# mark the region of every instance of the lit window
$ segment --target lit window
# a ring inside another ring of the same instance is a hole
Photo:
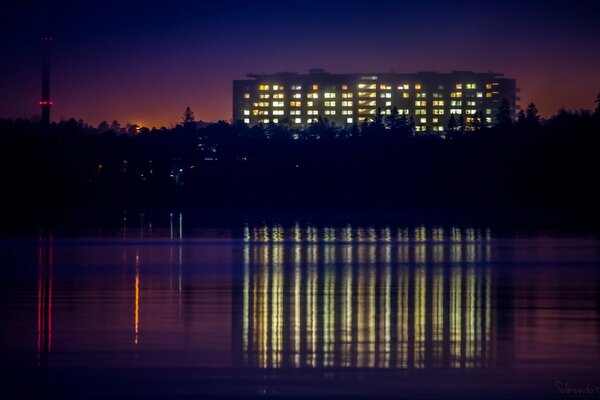
[[[301,110],[290,110],[290,115],[301,115]]]
[[[274,118],[273,121],[273,123],[277,123],[280,121],[276,118]]]
[[[423,124],[427,123],[427,118],[420,118],[420,123]]]
[[[481,98],[483,97],[483,93],[481,92],[477,92],[476,96],[477,98]]]
[[[308,110],[307,113],[307,115],[318,115],[318,111],[316,110]]]
[[[312,101],[307,101],[307,105],[308,107],[312,107],[314,104],[314,102]]]
[[[269,119],[263,119],[262,122],[267,123],[271,122],[270,121]]]
[[[382,98],[391,98],[391,93],[381,93],[380,96]]]
[[[451,106],[462,106],[462,101],[451,101]]]
[[[258,96],[262,99],[266,99],[270,98],[270,94],[261,94]]]
[[[255,109],[253,110],[252,111],[252,115],[259,115],[259,110]]]
[[[325,110],[325,115],[334,115],[336,114],[336,110]]]
[[[486,113],[487,115],[491,115],[492,111],[492,109],[486,109]]]
[[[426,131],[426,126],[422,125],[418,125],[420,126],[416,126],[415,129],[416,131],[420,131],[422,132]]]
[[[250,123],[250,119],[248,118],[244,118],[244,123],[249,124]]]
[[[492,84],[489,84],[489,83],[485,85],[485,88],[489,90],[493,89],[492,88]]]
[[[353,114],[353,110],[342,110],[342,115],[351,115]]]
[[[274,110],[273,113],[273,115],[284,115],[284,110]]]
[[[415,85],[415,90],[420,90],[422,86],[420,85],[422,84],[418,83],[416,84]]]
[[[432,123],[439,123],[439,118],[432,118]]]
[[[353,101],[342,101],[342,107],[352,107],[353,105]]]
[[[318,119],[316,118],[309,118],[308,120],[307,118],[307,123],[314,123],[318,122]]]
[[[336,97],[336,93],[335,93],[328,92],[324,93],[324,98],[334,98]]]
[[[466,85],[466,89],[476,89],[477,87],[478,86],[474,83],[467,83]]]
[[[403,98],[409,98],[410,96],[411,95],[407,92],[404,92],[403,94]]]
[[[284,94],[282,93],[277,93],[279,94],[275,94],[274,93],[273,98],[279,99],[283,99],[284,98]]]
[[[467,109],[469,110],[465,110],[465,114],[470,115],[475,115],[477,112],[477,110],[473,109]]]
[[[374,100],[371,101],[367,100],[359,100],[358,103],[359,106],[374,106],[376,105],[376,101]]]
[[[415,111],[415,115],[426,115],[426,110],[424,109],[416,109]]]
[[[434,100],[433,102],[433,106],[444,106],[444,101],[442,100]]]
[[[372,83],[374,84],[359,83],[358,86],[359,89],[366,89],[375,90],[376,88],[376,84]]]
[[[301,86],[299,85],[293,85],[292,88],[292,90],[301,90]]]
[[[380,90],[391,90],[391,85],[384,84],[380,84]]]
[[[457,83],[459,84],[456,84],[456,89],[462,90],[463,87],[461,83]]]
[[[490,117],[486,117],[485,119],[487,123],[491,123],[492,122],[492,118]]]
[[[346,119],[347,123],[353,123],[353,118],[350,117]]]
[[[472,107],[476,106],[476,102],[474,101],[467,101],[466,104],[467,106],[471,106]]]
[[[318,90],[319,86],[318,84],[313,84],[312,87],[313,90]]]
[[[284,102],[280,101],[274,101],[273,103],[272,101],[272,106],[275,107],[282,107],[284,106]]]
[[[291,107],[300,107],[302,104],[302,102],[300,101],[291,101],[290,104]]]
[[[250,98],[250,94],[249,93],[245,93],[244,96],[245,99],[249,99]]]
[[[358,97],[361,97],[374,98],[376,97],[376,93],[374,92],[359,92],[358,95]]]
[[[436,115],[444,115],[445,112],[444,109],[433,109],[433,114]]]
[[[259,85],[259,90],[262,91],[268,91],[269,89],[269,85],[266,85],[262,84],[264,85]]]
[[[492,97],[492,93],[491,92],[487,92],[486,94],[486,98],[491,98]]]
[[[243,113],[245,115],[250,115],[250,110],[244,110]]]
[[[273,90],[275,91],[279,90],[279,85],[273,85]]]
[[[348,85],[344,85],[346,84],[342,85],[341,84],[341,89],[344,90],[348,90]]]
[[[334,107],[336,106],[336,102],[334,101],[325,101],[325,106],[328,107]]]
[[[294,93],[292,97],[295,99],[299,99],[302,98],[302,94],[300,93]]]
[[[392,105],[392,102],[390,101],[386,101],[385,104],[386,107],[388,107]]]
[[[403,84],[399,86],[398,85],[398,90],[408,90],[409,88],[409,84]]]
[[[353,98],[353,93],[342,93],[342,98]]]
[[[433,131],[441,132],[445,130],[444,129],[443,126],[434,126],[433,129]]]
[[[308,93],[307,96],[307,98],[311,98],[316,99],[319,97],[318,93]]]
[[[434,92],[432,95],[433,98],[441,98],[444,96],[440,93]]]
[[[296,118],[295,117],[294,122],[300,124],[301,122],[301,118]]]
[[[409,113],[409,109],[399,109],[398,111],[400,115],[408,115]]]
[[[427,102],[425,101],[415,101],[415,106],[420,107],[425,107],[427,104]]]
[[[450,114],[462,114],[462,110],[460,109],[451,109],[450,112]]]
[[[451,95],[452,98],[461,98],[462,96],[462,92],[452,92]]]
[[[426,93],[424,92],[419,92],[421,93],[416,93],[416,98],[426,98]]]

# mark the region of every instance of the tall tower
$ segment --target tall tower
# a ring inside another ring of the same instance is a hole
[[[42,124],[43,128],[49,126],[50,122],[50,108],[53,103],[50,97],[50,48],[53,38],[48,36],[41,38],[42,46],[42,97],[39,103],[41,107]]]

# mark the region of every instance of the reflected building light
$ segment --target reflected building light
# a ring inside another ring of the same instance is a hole
[[[169,214],[170,228],[170,239],[173,240],[174,238],[174,232],[173,217],[173,213],[171,213]]]
[[[477,261],[476,252],[476,245],[471,242],[468,242],[470,243],[465,245],[465,261],[471,263]]]
[[[462,312],[462,271],[460,266],[453,267],[451,273],[450,292],[450,362],[450,366],[456,368],[460,367],[462,355],[461,351],[462,331],[461,320]]]
[[[427,245],[425,244],[415,244],[414,246],[415,260],[416,263],[424,264],[427,260],[426,261]]]
[[[372,242],[376,242],[378,239],[376,231],[373,227],[369,227],[367,230],[367,233],[368,241]]]
[[[437,227],[432,229],[432,240],[435,242],[443,242],[444,240],[444,229],[441,227]]]
[[[285,241],[284,240],[284,231],[282,226],[278,224],[274,226],[273,226],[271,235],[272,239],[273,242],[277,242],[277,243]]]
[[[462,244],[459,242],[450,245],[451,260],[449,261],[454,262],[462,262],[462,250],[463,252]]]
[[[52,305],[53,295],[52,291],[53,287],[53,247],[52,238],[48,239],[48,244],[44,243],[45,239],[42,236],[38,245],[38,278],[37,301],[37,345],[38,365],[42,367],[50,366],[50,357],[52,346]]]
[[[182,213],[179,213],[179,240],[182,240],[183,234],[183,230],[182,225],[183,221],[183,217]]]
[[[490,269],[477,268],[472,262],[465,270],[462,264],[451,264],[447,270],[444,256],[456,260],[464,258],[479,260],[484,244],[452,242],[446,252],[445,244],[424,242],[382,245],[370,244],[336,246],[332,245],[298,244],[247,246],[243,250],[244,288],[240,327],[244,338],[239,347],[243,352],[245,365],[264,368],[307,367],[410,368],[474,368],[491,364],[496,358],[492,288]],[[425,263],[430,256],[436,264]],[[461,254],[464,246],[466,255]]]
[[[350,224],[349,224],[343,229],[342,240],[345,242],[349,242],[353,241],[353,235],[352,228]]]
[[[414,240],[417,242],[423,242],[427,240],[427,235],[425,226],[418,226],[420,227],[416,227],[414,233]]]
[[[135,257],[135,279],[134,296],[135,300],[134,311],[134,334],[135,332],[134,340],[134,344],[137,345],[139,341],[139,308],[140,286],[140,259],[139,250],[137,250]]]
[[[465,241],[471,242],[475,241],[475,230],[472,228],[467,228],[465,231]]]
[[[414,368],[424,368],[425,344],[425,322],[426,306],[425,302],[426,278],[425,268],[421,266],[415,268],[415,280],[414,303]]]
[[[457,227],[453,227],[451,231],[451,235],[452,241],[457,242],[461,242],[462,240],[462,236],[461,229]]]
[[[244,225],[243,234],[243,241],[246,242],[250,242],[251,240],[251,235],[249,227],[247,223]]]
[[[397,240],[400,242],[407,242],[409,241],[409,237],[408,228],[398,228],[397,231]]]
[[[302,237],[301,228],[298,222],[297,221],[293,229],[294,241],[298,243],[302,241]]]

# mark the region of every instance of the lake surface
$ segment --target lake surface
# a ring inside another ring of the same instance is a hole
[[[37,239],[0,240],[0,257],[2,268],[0,318],[3,398],[195,398],[220,397],[453,398],[600,398],[600,240],[594,236],[550,232],[497,234],[492,229],[460,226],[380,226],[250,225],[229,229],[183,231],[176,215],[173,222],[160,230],[147,226],[64,237],[45,231]]]

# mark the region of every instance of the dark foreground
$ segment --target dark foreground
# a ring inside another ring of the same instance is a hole
[[[0,244],[2,267],[0,317],[1,398],[272,398],[459,398],[463,399],[576,398],[600,398],[600,294],[600,241],[596,236],[550,232],[501,235],[490,229],[465,226],[382,226],[248,225],[238,235],[222,231],[202,232],[191,237],[178,230],[176,222],[159,233],[143,229],[108,237],[50,238],[3,240]]]

